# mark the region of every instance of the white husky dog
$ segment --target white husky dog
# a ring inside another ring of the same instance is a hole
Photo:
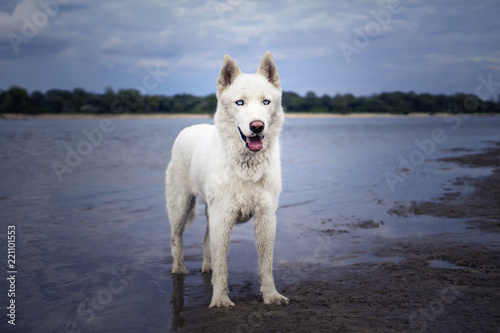
[[[202,272],[212,272],[213,294],[210,307],[224,307],[235,306],[229,297],[227,259],[231,230],[234,224],[248,221],[251,217],[255,217],[255,230],[258,254],[261,292],[265,304],[288,304],[289,299],[276,292],[272,270],[274,241],[276,230],[276,212],[281,185],[281,174],[279,136],[284,119],[284,114],[281,104],[281,84],[272,55],[268,52],[262,57],[256,74],[243,74],[230,56],[225,55],[217,83],[217,94],[218,104],[214,119],[215,125],[196,125],[186,128],[178,135],[173,146],[171,159],[166,172],[166,187],[167,207],[171,228],[172,273],[187,273],[183,259],[182,235],[186,225],[192,222],[197,212],[196,196],[200,195],[207,208],[207,225],[203,249]]]

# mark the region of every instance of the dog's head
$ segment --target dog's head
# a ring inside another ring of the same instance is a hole
[[[215,117],[215,123],[222,135],[230,139],[238,138],[240,145],[254,152],[264,149],[278,137],[284,118],[281,102],[281,85],[277,69],[270,52],[266,52],[261,60],[256,74],[245,74],[240,71],[235,61],[228,55],[224,56],[223,65],[217,81],[217,93],[218,105]]]

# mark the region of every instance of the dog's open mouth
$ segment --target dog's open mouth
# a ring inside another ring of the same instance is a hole
[[[261,136],[257,135],[252,137],[248,137],[243,134],[239,127],[238,128],[239,132],[242,139],[246,143],[246,147],[252,151],[256,152],[262,149],[262,147],[264,136]]]

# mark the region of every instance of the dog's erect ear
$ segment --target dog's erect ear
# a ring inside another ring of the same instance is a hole
[[[239,68],[236,63],[229,55],[225,55],[223,61],[223,65],[218,77],[217,86],[218,91],[221,91],[227,87],[234,82],[235,78],[240,74]]]
[[[271,83],[278,88],[280,88],[280,84],[281,85],[277,69],[272,56],[270,52],[266,52],[262,58],[260,62],[259,67],[257,71],[257,73],[262,75]]]

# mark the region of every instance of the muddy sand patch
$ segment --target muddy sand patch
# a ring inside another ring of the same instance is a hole
[[[298,266],[282,267],[275,272],[277,278],[289,274],[299,267],[303,278],[296,283],[283,286],[280,290],[292,300],[287,307],[264,305],[257,294],[248,294],[244,285],[258,286],[257,279],[231,287],[231,294],[237,306],[229,309],[206,309],[207,304],[193,304],[184,308],[180,315],[187,319],[178,331],[183,332],[399,332],[453,332],[494,331],[500,329],[499,298],[498,291],[500,287],[500,251],[493,251],[455,243],[442,244],[442,248],[436,249],[435,243],[439,238],[422,243],[405,240],[383,245],[376,251],[381,256],[405,255],[409,258],[398,263],[384,262],[377,264],[358,264],[338,268]],[[207,283],[196,291],[201,297],[210,298],[211,287]],[[449,262],[455,268],[433,268],[430,263],[437,260]]]

